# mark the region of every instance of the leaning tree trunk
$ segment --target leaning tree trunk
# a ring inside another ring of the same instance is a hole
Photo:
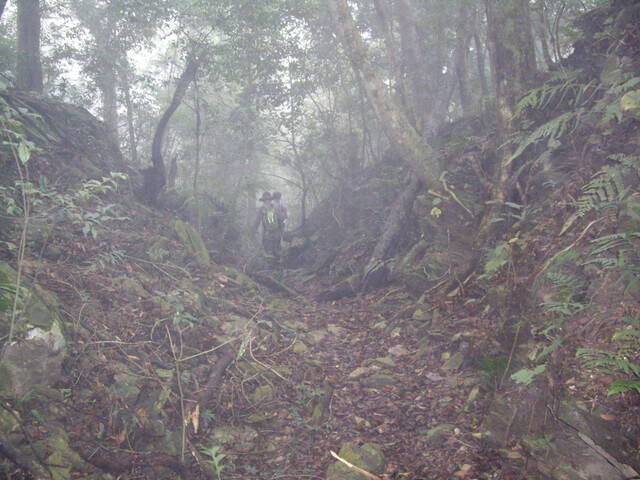
[[[166,171],[162,155],[162,145],[166,128],[172,116],[182,101],[187,91],[190,84],[195,78],[200,62],[196,59],[192,59],[188,61],[185,70],[178,81],[171,104],[164,113],[160,120],[156,129],[152,143],[152,167],[144,171],[144,182],[143,197],[151,204],[155,204],[157,200],[158,195],[166,183]]]
[[[22,91],[30,91],[42,93],[43,89],[43,78],[40,54],[40,4],[39,0],[19,0],[17,3],[17,49],[16,80],[16,87]]]
[[[429,145],[424,142],[405,114],[394,101],[383,83],[376,73],[373,65],[367,55],[364,43],[356,27],[348,7],[346,0],[327,0],[334,22],[338,36],[349,58],[358,81],[377,118],[398,155],[406,161],[413,172],[427,188],[437,189],[440,184],[439,180],[441,169],[439,154]]]

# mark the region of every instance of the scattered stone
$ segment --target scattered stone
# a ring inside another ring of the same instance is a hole
[[[329,324],[327,327],[328,332],[338,337],[345,338],[348,334],[348,330],[344,328],[334,324]]]
[[[451,424],[441,424],[427,431],[425,440],[428,445],[433,446],[438,446],[443,444],[450,435],[455,427]]]
[[[401,335],[402,329],[399,327],[395,327],[391,332],[390,337],[393,338],[399,337]]]
[[[329,333],[325,330],[314,330],[310,332],[309,332],[306,336],[308,342],[314,345],[317,345],[323,341],[324,339],[328,334]]]
[[[412,319],[420,322],[424,322],[432,319],[428,312],[426,312],[420,309],[416,309],[418,310],[415,310],[412,316]]]
[[[425,373],[423,376],[429,380],[436,382],[439,382],[444,380],[444,378],[436,374],[429,372]]]
[[[219,444],[230,445],[242,443],[245,444],[254,440],[258,435],[257,431],[253,428],[246,425],[234,426],[225,425],[215,428],[212,435],[212,439]]]
[[[464,357],[461,352],[457,352],[446,361],[441,368],[447,371],[457,371],[460,367],[464,361]]]
[[[374,475],[381,475],[385,469],[386,460],[380,446],[375,444],[366,444],[359,446],[353,443],[345,443],[337,455],[350,463]],[[342,462],[338,461],[328,467],[326,480],[370,480],[367,476],[350,468]]]
[[[349,378],[356,378],[360,377],[369,373],[373,370],[371,367],[358,367],[349,374]]]
[[[272,400],[274,397],[274,393],[273,388],[269,385],[263,385],[258,387],[248,396],[252,403],[257,404],[263,403]]]
[[[281,366],[275,365],[269,367],[257,362],[242,360],[237,363],[238,368],[243,372],[251,374],[260,373],[275,380],[291,375],[291,369],[286,366]]]
[[[463,408],[464,411],[468,411],[469,409],[475,402],[479,396],[480,392],[480,387],[476,385],[476,386],[472,388],[464,405]]]
[[[408,350],[402,345],[396,345],[392,347],[387,351],[392,355],[399,356],[405,356],[410,354],[409,350]]]
[[[299,354],[305,353],[309,350],[307,346],[304,342],[300,341],[296,341],[293,346],[293,352]]]
[[[260,412],[251,414],[244,418],[244,421],[249,424],[254,424],[261,423],[273,419],[276,414],[273,412],[268,413],[266,412],[263,413]]]
[[[116,398],[126,400],[134,399],[138,397],[140,390],[136,385],[138,378],[137,376],[123,373],[114,374],[115,383],[111,387],[111,392]]]
[[[391,375],[383,374],[377,374],[372,376],[365,379],[361,380],[361,385],[366,388],[379,388],[387,386],[394,386],[397,382],[395,377]]]
[[[373,359],[371,362],[382,367],[395,368],[396,364],[394,360],[390,357],[380,357]]]

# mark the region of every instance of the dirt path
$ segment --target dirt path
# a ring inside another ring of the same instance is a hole
[[[258,412],[266,412],[268,419],[256,425],[256,447],[233,457],[233,478],[279,478],[323,478],[329,464],[333,462],[329,450],[338,451],[344,442],[379,444],[387,459],[386,478],[409,479],[488,478],[499,466],[487,456],[478,435],[482,413],[486,407],[478,377],[457,372],[455,358],[447,370],[441,368],[446,361],[452,337],[434,327],[430,335],[417,327],[424,322],[411,320],[401,296],[388,298],[381,293],[360,298],[346,299],[330,304],[303,299],[291,302],[292,309],[274,321],[280,330],[294,335],[288,347],[279,353],[253,348],[251,354],[254,360],[271,368],[259,382],[263,386],[269,384],[276,394],[265,401],[235,412],[240,420]],[[501,478],[515,478],[503,471]],[[279,369],[286,381],[275,374]]]

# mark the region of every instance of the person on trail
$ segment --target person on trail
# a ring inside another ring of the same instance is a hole
[[[272,193],[272,200],[278,214],[278,219],[279,217],[281,231],[284,233],[285,228],[288,215],[288,211],[285,205],[281,203],[281,193],[277,191]]]
[[[256,231],[261,224],[262,226],[262,245],[266,254],[275,257],[278,261],[280,258],[280,252],[282,236],[282,231],[277,209],[272,202],[273,198],[270,192],[264,192],[259,200],[264,204],[258,208],[256,219],[254,223],[252,231]]]

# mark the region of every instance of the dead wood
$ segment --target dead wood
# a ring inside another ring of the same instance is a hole
[[[164,467],[176,472],[179,476],[185,480],[198,480],[200,477],[193,472],[190,467],[176,456],[166,454],[157,452],[143,453],[128,453],[116,451],[105,451],[101,450],[89,452],[85,447],[81,447],[77,451],[85,460],[101,470],[116,475],[121,475],[134,468],[149,467]]]
[[[286,285],[269,275],[261,273],[253,272],[248,275],[258,283],[275,292],[284,294],[285,296],[290,298],[298,296],[296,292],[292,289]]]
[[[203,387],[197,395],[197,402],[201,405],[205,405],[211,397],[211,391],[218,386],[222,379],[222,376],[227,367],[232,363],[237,353],[229,347],[226,347],[224,352],[213,367]]]

